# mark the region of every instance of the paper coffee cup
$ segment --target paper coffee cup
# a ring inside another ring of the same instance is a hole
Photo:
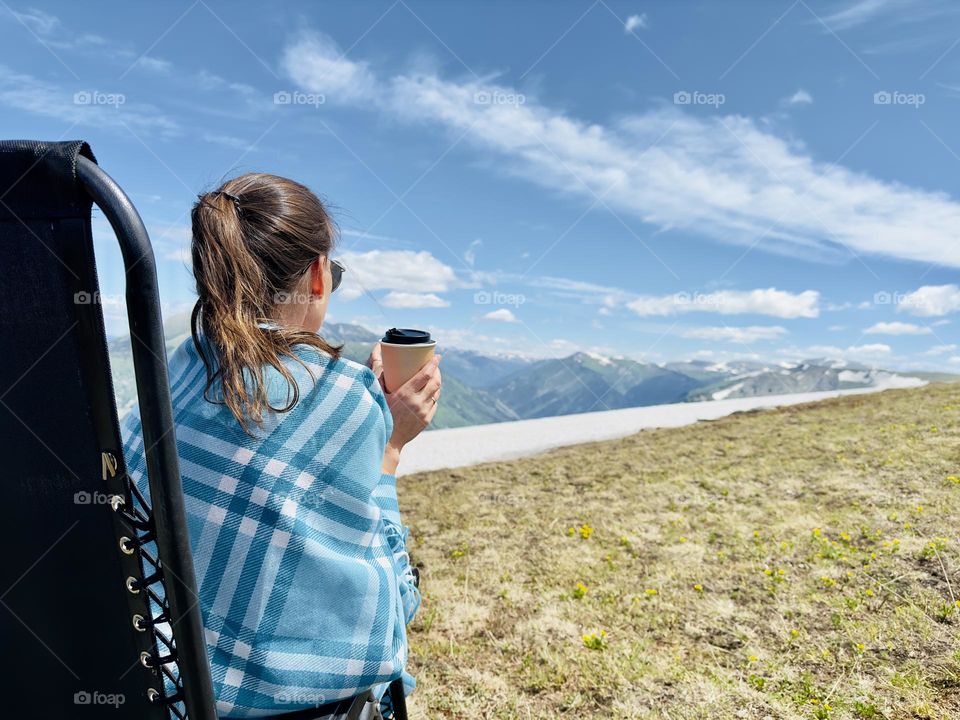
[[[393,392],[404,384],[429,362],[434,355],[436,344],[428,332],[419,330],[391,328],[385,334],[381,342],[381,348],[384,382],[387,392]]]

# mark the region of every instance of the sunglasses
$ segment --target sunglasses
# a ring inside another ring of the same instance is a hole
[[[338,260],[330,259],[330,266],[332,281],[331,293],[337,290],[341,284],[343,277],[343,273],[347,270]]]

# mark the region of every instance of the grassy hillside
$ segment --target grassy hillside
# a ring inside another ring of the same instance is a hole
[[[414,715],[433,718],[835,718],[960,718],[960,537],[960,385],[936,385],[739,415],[685,428],[647,431],[623,440],[568,448],[533,458],[402,478],[400,491],[414,560],[423,564],[424,604],[411,630],[412,665],[420,686],[413,698]]]

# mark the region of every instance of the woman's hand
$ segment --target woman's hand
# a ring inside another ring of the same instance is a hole
[[[383,374],[382,359],[381,345],[378,341],[373,347],[372,351],[366,362],[366,366],[370,368],[375,376],[380,382],[382,387],[383,385],[382,372]]]
[[[394,427],[384,455],[383,472],[391,474],[395,473],[401,449],[429,425],[437,410],[442,382],[441,372],[439,368],[440,356],[436,356],[410,380],[392,393],[387,392],[385,396],[393,418]],[[371,361],[377,353],[378,346],[371,356]]]

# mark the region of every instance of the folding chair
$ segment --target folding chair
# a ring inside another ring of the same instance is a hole
[[[27,719],[110,718],[118,720],[217,719],[215,702],[200,613],[178,464],[154,256],[145,227],[128,197],[98,165],[85,142],[4,141],[0,143],[0,460],[5,494],[0,504],[0,647],[4,660],[0,681],[5,717]],[[128,478],[123,457],[102,316],[90,222],[93,201],[103,210],[119,241],[126,273],[126,299],[150,490],[149,504]],[[305,711],[276,716],[294,718],[363,717],[362,703],[346,701],[334,715]],[[391,686],[397,720],[407,718],[399,683]]]

